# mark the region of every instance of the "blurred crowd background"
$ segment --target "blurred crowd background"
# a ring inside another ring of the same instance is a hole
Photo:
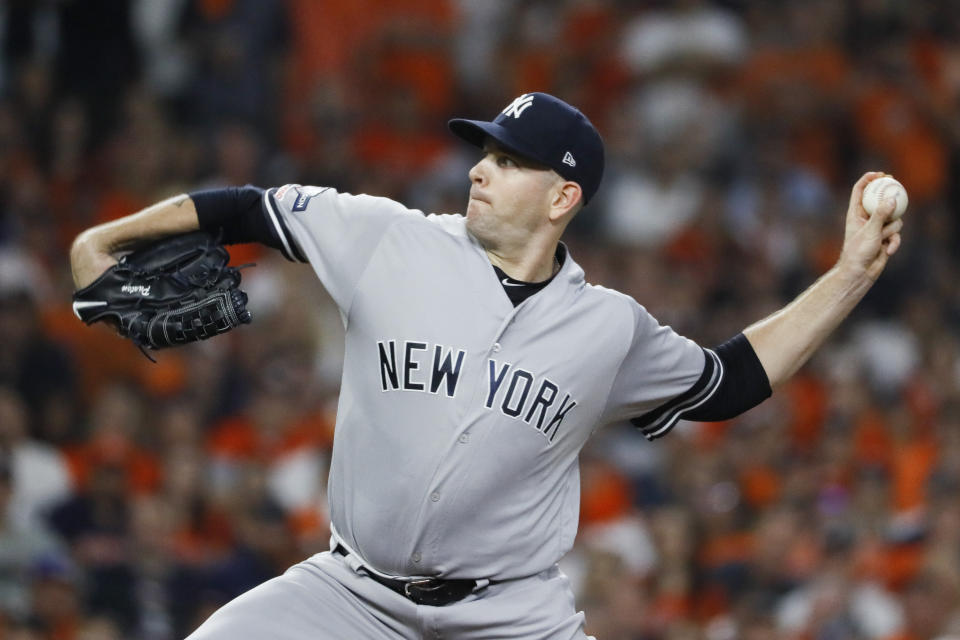
[[[255,324],[206,343],[157,354],[157,365],[103,327],[86,328],[71,314],[68,247],[77,232],[183,191],[229,184],[316,184],[391,197],[429,212],[462,211],[475,154],[445,131],[452,115],[489,119],[521,92],[546,90],[580,106],[606,137],[608,169],[599,196],[575,221],[566,240],[590,281],[630,293],[662,321],[706,346],[716,345],[789,300],[831,266],[838,255],[850,186],[866,170],[886,170],[904,182],[911,199],[902,249],[860,307],[795,379],[750,413],[726,423],[684,423],[652,445],[630,427],[609,426],[583,451],[581,529],[573,552],[563,561],[592,634],[603,640],[911,640],[960,638],[960,272],[956,207],[960,166],[960,4],[951,1],[825,0],[6,0],[0,6],[0,638],[22,640],[181,639],[222,603],[328,545],[325,488],[342,357],[340,317],[310,271],[258,246],[234,246],[235,263],[257,262],[243,273]],[[580,354],[589,376],[590,346],[569,345]]]

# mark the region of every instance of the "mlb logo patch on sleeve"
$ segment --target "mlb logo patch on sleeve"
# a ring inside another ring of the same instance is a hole
[[[292,211],[297,212],[301,212],[305,211],[311,199],[329,189],[329,187],[319,188],[321,189],[296,187],[294,189],[297,194],[297,197],[292,207]]]

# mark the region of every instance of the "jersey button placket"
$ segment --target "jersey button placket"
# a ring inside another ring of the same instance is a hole
[[[430,500],[435,503],[439,501],[440,499],[440,493],[436,491],[434,491],[430,496]]]
[[[458,441],[462,444],[466,444],[468,443],[470,438],[469,433],[465,433],[460,435]]]
[[[501,346],[499,342],[495,342],[492,347],[492,351],[496,353],[501,351]]]

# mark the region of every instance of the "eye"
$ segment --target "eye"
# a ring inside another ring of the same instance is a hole
[[[515,160],[509,156],[501,154],[497,154],[496,159],[497,165],[501,167],[515,167],[519,166]]]

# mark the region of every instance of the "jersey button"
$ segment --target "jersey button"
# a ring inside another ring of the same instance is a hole
[[[421,554],[418,552],[414,552],[411,557],[414,563],[419,563],[421,560]]]
[[[459,442],[463,444],[465,444],[469,442],[469,434],[467,433],[463,433],[459,438]]]
[[[433,492],[430,496],[431,501],[434,502],[438,502],[440,498],[440,496],[439,492]]]
[[[494,343],[493,347],[492,348],[494,352],[498,352],[501,351],[501,347],[500,343]]]

